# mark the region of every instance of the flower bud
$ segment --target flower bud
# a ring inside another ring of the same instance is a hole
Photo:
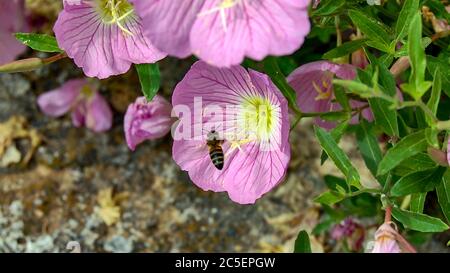
[[[39,68],[43,66],[44,64],[43,60],[38,58],[28,58],[30,59],[25,59],[12,62],[5,64],[0,66],[0,72],[7,73],[25,72],[34,70]]]
[[[151,102],[147,102],[146,97],[139,97],[134,103],[129,106],[125,115],[124,124],[124,128],[126,139],[128,146],[131,150],[135,150],[136,146],[146,140],[148,140],[160,138],[167,134],[170,130],[173,122],[171,115],[172,106],[162,97],[157,95]]]

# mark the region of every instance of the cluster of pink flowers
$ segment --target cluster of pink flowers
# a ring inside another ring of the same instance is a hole
[[[288,102],[268,76],[252,70],[248,71],[239,65],[247,57],[260,61],[270,54],[275,56],[291,54],[300,48],[310,28],[307,10],[310,0],[104,0],[64,0],[64,9],[59,16],[54,29],[59,45],[89,77],[105,78],[127,72],[132,64],[154,63],[168,55],[183,58],[193,54],[200,58],[192,67],[175,89],[172,97],[172,105],[159,95],[149,102],[143,96],[129,106],[124,121],[124,127],[126,142],[132,151],[143,141],[162,137],[168,133],[174,123],[172,115],[179,120],[173,127],[173,158],[182,169],[188,172],[191,179],[200,188],[217,192],[226,191],[233,201],[243,204],[253,203],[284,180],[290,158]],[[83,125],[97,132],[109,129],[112,123],[112,114],[110,108],[92,84],[85,80],[74,80],[67,83],[61,88],[43,95],[38,100],[39,105],[46,114],[57,117],[71,111],[74,125],[79,126]],[[303,112],[326,112],[340,110],[340,105],[335,101],[332,78],[354,79],[356,75],[356,66],[319,61],[303,65],[286,78],[297,93],[297,104]],[[349,103],[355,108],[361,108],[364,117],[370,121],[373,117],[365,102],[353,100]],[[335,124],[317,118],[317,124],[328,129],[333,128]],[[212,148],[220,155],[221,159],[212,159]],[[221,162],[220,167],[214,165],[217,161]],[[351,122],[356,123],[355,117]]]

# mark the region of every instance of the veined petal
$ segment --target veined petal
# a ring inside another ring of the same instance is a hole
[[[228,144],[222,146],[226,155],[224,166],[222,171],[218,171],[211,161],[208,148],[204,141],[186,140],[178,140],[174,142],[172,152],[174,161],[179,165],[182,170],[187,171],[192,182],[205,191],[221,192],[225,190],[223,186],[225,182],[224,177],[227,172],[226,171],[229,167],[230,161],[237,152],[233,151],[230,155]]]
[[[144,25],[144,33],[155,45],[158,49],[169,54],[180,58],[184,58],[191,55],[191,48],[189,38],[192,26],[197,18],[199,12],[205,1],[206,0],[130,0],[135,5],[136,11],[141,18]]]
[[[58,117],[63,115],[70,111],[75,104],[78,96],[81,90],[87,83],[87,81],[83,79],[77,79],[69,81],[59,88],[45,93],[39,96],[37,100],[38,105],[42,112],[49,116],[54,117]]]
[[[142,34],[142,28],[137,17],[131,13],[124,19],[113,18],[113,21],[109,22],[110,18],[101,12],[105,1],[97,0],[84,0],[77,4],[70,4],[66,1],[64,10],[60,13],[57,21],[54,27],[54,31],[60,47],[66,51],[69,57],[74,59],[75,63],[82,68],[86,75],[90,77],[97,77],[101,79],[114,75],[122,74],[128,71],[132,63],[150,63],[162,59],[165,55],[154,48],[151,44]]]
[[[229,194],[230,198],[234,201],[241,204],[252,204],[264,194],[268,192],[281,182],[285,175],[290,157],[290,153],[289,144],[286,142],[281,150],[269,151],[263,151],[258,144],[249,144],[241,147],[241,149],[232,160],[225,179],[226,183],[224,185],[226,190]]]
[[[171,112],[172,106],[162,97],[157,94],[151,102],[147,102],[145,97],[138,98],[135,103],[131,104],[128,108],[124,120],[124,129],[127,143],[130,149],[135,150],[136,146],[145,140],[157,139],[164,136],[170,131],[172,123]]]
[[[205,3],[194,24],[190,36],[193,53],[208,63],[221,67],[228,67],[241,63],[246,55],[259,61],[268,55],[280,55],[291,54],[302,45],[305,37],[310,29],[310,25],[306,9],[297,5],[292,5],[292,1],[280,0],[234,0],[232,4],[225,5],[223,0],[213,0]]]
[[[177,85],[172,98],[174,109],[181,105],[190,110],[189,123],[192,135],[182,139],[178,130],[182,125],[186,126],[185,120],[181,117],[180,123],[174,133],[173,157],[175,161],[183,170],[188,171],[191,179],[195,184],[205,190],[221,191],[226,190],[233,201],[244,204],[252,203],[279,183],[284,177],[290,156],[290,149],[288,141],[289,130],[288,109],[286,100],[266,75],[253,71],[247,72],[244,68],[236,66],[228,69],[219,69],[200,61],[195,63],[182,81]],[[242,106],[234,108],[237,115],[231,115],[227,111],[224,115],[224,120],[220,120],[214,130],[223,133],[224,140],[221,146],[224,153],[224,165],[221,170],[217,169],[212,162],[207,142],[209,131],[204,129],[210,120],[203,116],[205,107],[214,105],[225,108],[229,106]],[[231,138],[228,133],[234,131],[240,133],[248,130],[256,133],[256,137],[240,138],[249,134],[237,134],[238,138]],[[200,120],[196,121],[195,112],[200,105],[196,105],[195,97],[202,99],[204,109],[200,111]],[[193,130],[194,125],[201,125],[200,130]],[[249,126],[247,121],[258,120]]]
[[[316,61],[301,66],[292,72],[287,78],[289,84],[293,87],[297,94],[297,103],[301,110],[305,112],[323,112],[338,111],[342,109],[339,103],[333,102],[334,96],[332,81],[335,76],[339,78],[348,80],[356,78],[356,70],[353,66],[345,64],[337,64],[327,61]],[[337,125],[333,122],[323,120],[319,117],[315,119],[317,125],[326,129],[331,129]],[[351,104],[354,107],[362,106],[363,102],[352,101]],[[364,116],[370,120],[371,120],[370,109],[364,112]],[[357,123],[357,118],[352,121]]]
[[[96,132],[103,132],[109,130],[112,126],[112,119],[113,115],[110,107],[106,100],[97,92],[92,97],[87,99],[86,104],[86,115],[85,117],[86,127]]]

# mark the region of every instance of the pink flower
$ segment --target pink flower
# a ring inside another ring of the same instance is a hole
[[[127,143],[129,148],[134,151],[137,145],[146,140],[156,139],[164,136],[170,131],[172,123],[171,112],[172,108],[169,102],[157,94],[151,102],[147,102],[146,97],[139,97],[134,103],[129,106],[125,115],[124,124],[124,129]]]
[[[317,61],[300,66],[287,77],[289,83],[295,90],[297,94],[297,103],[303,112],[322,112],[338,111],[343,108],[335,101],[332,81],[335,75],[336,77],[349,80],[356,78],[356,72],[355,67],[347,64],[337,64],[327,61]],[[336,124],[333,122],[323,120],[319,117],[315,119],[317,125],[327,129],[333,128]],[[363,107],[368,103],[352,100],[350,103],[353,108]],[[369,120],[373,120],[372,111],[368,108],[363,110],[363,116]],[[356,117],[352,119],[351,123],[357,123],[358,119]]]
[[[0,42],[0,64],[8,63],[14,60],[21,54],[26,50],[26,46],[22,44],[14,37],[14,33],[19,32],[25,31],[27,27],[24,13],[25,9],[23,0],[2,0],[0,3]]]
[[[397,241],[398,232],[388,223],[385,223],[379,227],[375,234],[375,242],[374,247],[372,251],[372,253],[400,253],[401,251],[400,247]]]
[[[101,132],[109,130],[112,125],[112,112],[106,100],[99,94],[94,86],[84,79],[78,79],[69,81],[59,88],[40,95],[37,101],[42,112],[51,117],[59,117],[71,111],[72,111],[72,121],[75,127],[85,126],[90,129],[96,132]]]
[[[191,179],[200,188],[217,192],[226,191],[233,201],[242,204],[252,203],[280,183],[285,175],[290,157],[288,108],[286,100],[267,76],[253,70],[247,71],[241,66],[219,69],[200,61],[195,63],[185,77],[177,86],[173,94],[173,112],[181,119],[174,132],[173,158],[182,169],[188,172]],[[223,150],[223,158],[217,156],[219,150]]]
[[[345,240],[350,248],[354,251],[359,251],[362,247],[363,242],[365,237],[365,233],[364,229],[361,225],[351,218],[347,218],[340,223],[334,226],[330,234],[333,239],[338,241]]]
[[[307,10],[310,0],[182,0],[130,0],[135,4],[136,10],[143,20],[144,32],[159,49],[173,56],[184,58],[192,54],[213,65],[220,67],[228,67],[241,63],[246,56],[256,60],[261,60],[268,55],[289,55],[299,49],[310,30]]]
[[[64,9],[60,14],[54,27],[54,31],[60,47],[66,51],[68,56],[73,59],[78,66],[82,68],[85,74],[90,77],[97,77],[101,79],[127,72],[132,64],[153,63],[165,57],[165,55],[156,49],[147,38],[143,36],[139,17],[134,12],[133,6],[126,0],[64,0]]]
[[[352,65],[353,65],[359,68],[364,69],[369,65],[369,62],[367,58],[363,49],[358,49],[360,50],[357,50],[351,54]]]

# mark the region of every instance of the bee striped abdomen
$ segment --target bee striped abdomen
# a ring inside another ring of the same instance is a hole
[[[211,160],[213,164],[217,169],[222,170],[224,165],[224,155],[223,150],[220,145],[218,145],[210,148],[210,152],[209,152]]]

